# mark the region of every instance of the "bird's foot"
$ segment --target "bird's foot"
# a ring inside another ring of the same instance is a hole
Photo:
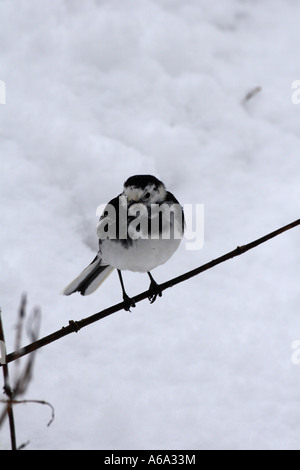
[[[149,288],[149,293],[148,298],[151,304],[154,303],[158,295],[160,298],[162,295],[162,291],[159,285],[153,280],[152,279]]]
[[[125,311],[127,311],[131,312],[130,308],[134,308],[136,305],[133,299],[131,298],[126,294],[123,295],[124,307]]]

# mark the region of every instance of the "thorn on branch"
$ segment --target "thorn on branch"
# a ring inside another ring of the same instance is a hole
[[[69,322],[69,326],[70,326],[73,332],[77,333],[81,328],[78,322],[73,320],[70,320]]]

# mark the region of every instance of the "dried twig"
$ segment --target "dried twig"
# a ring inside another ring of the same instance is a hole
[[[124,302],[121,302],[81,320],[77,321],[70,321],[68,326],[64,327],[57,331],[29,344],[29,345],[11,353],[6,356],[7,363],[11,362],[61,338],[75,332],[77,333],[80,329],[89,325],[123,309],[124,307]],[[162,292],[167,289],[193,277],[211,268],[232,258],[236,257],[257,246],[299,225],[300,225],[300,219],[299,219],[291,223],[252,242],[243,246],[239,246],[235,249],[212,261],[199,267],[163,283],[159,286]],[[137,303],[149,297],[149,291],[147,290],[132,298],[136,304]]]
[[[10,385],[8,365],[5,363],[3,364],[4,392],[8,398],[6,401],[6,406],[3,415],[3,420],[6,415],[8,416],[10,429],[11,445],[12,450],[17,450],[16,441],[15,425],[14,418],[12,403],[14,396],[13,392]],[[0,309],[0,340],[5,344],[4,330],[3,327],[1,313]],[[1,416],[0,418],[0,427],[1,425]]]
[[[0,428],[3,423],[7,415],[8,416],[10,425],[11,443],[13,450],[24,448],[26,444],[23,444],[17,449],[15,427],[13,413],[13,405],[24,403],[37,403],[49,406],[52,411],[52,417],[47,426],[51,424],[54,418],[54,407],[49,403],[42,400],[17,400],[18,397],[24,394],[27,390],[32,377],[35,354],[34,353],[29,356],[23,369],[21,370],[19,365],[19,361],[16,361],[14,385],[12,389],[10,385],[6,356],[3,365],[4,385],[4,390],[8,398],[6,399],[0,400],[0,402],[5,404],[4,408],[0,414]],[[26,312],[26,304],[27,302],[26,295],[23,295],[21,300],[16,328],[15,346],[20,349],[22,341],[22,337]],[[40,325],[40,310],[35,308],[27,323],[27,333],[31,342],[37,341]],[[3,326],[1,319],[1,311],[0,313],[0,339],[5,345]]]
[[[33,368],[34,366],[35,354],[31,354],[28,359],[22,371],[18,371],[18,375],[16,375],[14,389],[14,396],[16,397],[24,394],[25,393],[32,378]],[[29,317],[27,325],[27,334],[31,342],[37,341],[39,331],[40,327],[40,322],[41,314],[39,308],[36,307],[33,312],[31,317]]]
[[[242,101],[243,104],[245,104],[250,100],[263,89],[259,86],[256,86],[248,92],[245,96]]]
[[[33,403],[35,404],[39,404],[48,406],[51,410],[51,417],[48,423],[47,422],[47,427],[49,427],[52,423],[54,421],[55,415],[55,410],[52,404],[46,401],[42,400],[30,399],[18,400],[12,399],[11,402],[12,405]],[[7,403],[6,400],[0,400],[0,402],[5,403]]]

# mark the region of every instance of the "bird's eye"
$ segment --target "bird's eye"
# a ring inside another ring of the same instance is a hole
[[[150,192],[147,192],[144,197],[145,199],[149,199],[151,195]]]

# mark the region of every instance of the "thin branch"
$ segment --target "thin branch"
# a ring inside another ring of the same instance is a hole
[[[27,390],[32,378],[35,356],[35,354],[31,354],[28,358],[26,363],[22,371],[18,370],[18,374],[16,376],[14,387],[14,397],[16,397],[25,394],[26,390]],[[32,342],[37,341],[39,333],[41,317],[41,313],[39,308],[35,307],[32,314],[29,318],[27,324],[27,334]],[[27,297],[22,297],[25,298],[25,302]]]
[[[9,377],[9,372],[7,363],[4,363],[3,366],[4,390],[5,395],[6,394],[8,398],[6,402],[6,407],[4,413],[4,418],[6,415],[8,416],[10,429],[11,445],[12,450],[17,450],[16,439],[15,424],[14,419],[13,408],[12,403],[14,396],[13,390],[11,389]],[[4,330],[3,327],[1,313],[0,309],[0,340],[5,344]]]
[[[21,395],[25,394],[31,381],[33,373],[33,368],[36,352],[29,355],[23,368],[20,367],[19,360],[15,360],[15,380],[9,381],[8,368],[6,360],[6,353],[4,347],[4,359],[0,360],[4,364],[3,368],[4,382],[4,391],[8,398],[0,399],[0,403],[4,404],[3,410],[0,414],[0,429],[7,416],[9,417],[10,431],[13,450],[18,450],[24,448],[27,444],[23,444],[17,448],[16,443],[15,427],[13,413],[13,406],[19,404],[34,403],[46,405],[51,409],[52,413],[48,426],[54,421],[54,408],[49,402],[42,400],[16,399]],[[41,318],[41,314],[40,309],[36,307],[33,312],[29,317],[25,325],[27,298],[23,293],[21,300],[16,327],[15,346],[17,350],[21,348],[24,326],[27,327],[27,334],[31,342],[37,341],[39,333]],[[0,313],[0,339],[5,346],[4,337],[4,331],[1,319],[1,310]],[[9,384],[13,381],[13,387]]]
[[[243,104],[245,104],[250,100],[257,94],[262,90],[261,86],[256,86],[247,93],[242,101]]]
[[[121,302],[81,320],[77,321],[70,321],[68,326],[64,327],[57,331],[29,344],[29,345],[7,355],[6,360],[7,363],[11,362],[61,338],[75,332],[77,333],[80,329],[85,327],[123,309],[124,307],[124,302]],[[163,291],[195,276],[215,266],[235,257],[239,256],[263,243],[295,227],[300,225],[300,219],[299,219],[291,223],[252,242],[243,246],[239,246],[235,249],[199,267],[181,275],[159,285],[161,291]],[[136,304],[137,303],[149,297],[150,292],[147,290],[132,298]]]
[[[10,402],[14,405],[21,404],[29,404],[27,403],[39,404],[48,406],[51,410],[51,417],[48,423],[47,422],[47,427],[49,427],[52,423],[54,421],[55,415],[55,410],[52,404],[44,400],[30,399],[16,400],[14,399]],[[7,403],[7,401],[5,400],[0,400],[1,403]],[[1,418],[0,421],[1,423]]]
[[[27,298],[26,294],[22,294],[21,299],[21,300],[18,312],[18,316],[15,328],[16,332],[15,337],[15,350],[19,350],[21,348],[23,328],[26,315],[26,310]],[[19,376],[20,361],[18,359],[15,363],[14,371],[13,372],[15,377]]]

